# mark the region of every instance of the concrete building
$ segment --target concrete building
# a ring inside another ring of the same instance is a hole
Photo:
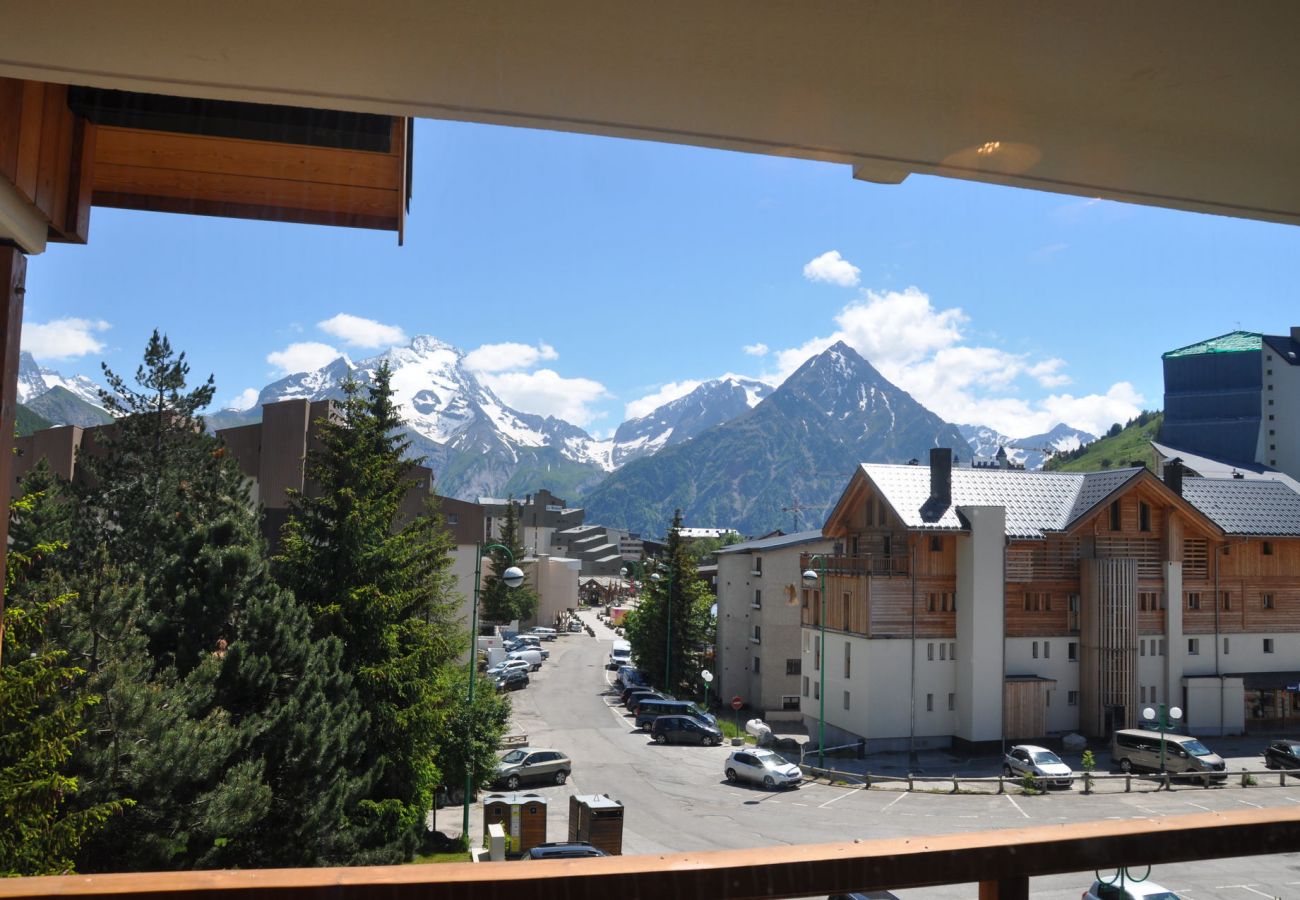
[[[583,524],[557,531],[551,535],[552,548],[556,553],[581,561],[582,575],[587,576],[613,576],[619,573],[625,561],[620,545],[627,532],[595,525]]]
[[[801,696],[804,720],[816,729],[824,690],[828,744],[863,738],[876,749],[981,744],[1077,731],[1094,737],[1139,724],[1143,707],[1160,703],[1182,706],[1193,733],[1214,734],[1296,727],[1300,722],[1296,661],[1300,656],[1300,493],[1281,480],[1190,478],[1171,465],[1163,482],[1143,467],[1084,474],[953,467],[946,451],[933,451],[931,466],[862,465],[844,492],[821,532],[844,549],[828,559],[824,599],[819,586],[802,588]]]
[[[579,593],[581,565],[579,560],[555,556],[543,556],[524,560],[524,566],[531,586],[537,591],[539,599],[537,611],[532,625],[553,626],[558,621],[567,620],[567,611],[579,608]]]
[[[1300,325],[1285,336],[1236,331],[1162,354],[1165,389],[1161,443],[1181,452],[1238,464],[1259,464],[1300,479]]]
[[[717,697],[727,699],[738,695],[762,717],[770,720],[798,719],[800,712],[801,657],[800,634],[801,622],[799,602],[803,555],[830,552],[833,542],[817,531],[808,531],[734,544],[717,552],[717,629],[715,667]]]

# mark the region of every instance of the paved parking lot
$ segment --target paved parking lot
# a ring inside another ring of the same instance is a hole
[[[1038,796],[909,792],[807,783],[795,790],[776,792],[727,783],[722,770],[731,747],[658,746],[634,726],[610,688],[604,664],[613,634],[601,628],[596,639],[583,633],[567,635],[548,645],[553,654],[528,689],[514,693],[516,727],[529,735],[529,744],[563,750],[575,760],[569,785],[529,788],[549,800],[548,838],[563,839],[567,833],[567,803],[570,793],[605,793],[625,804],[624,853],[654,853],[907,836],[1015,827],[1050,827],[1063,822],[1132,818],[1255,807],[1300,805],[1300,777],[1284,787],[1219,787],[1084,795],[1080,790],[1055,791]],[[1300,897],[1300,859],[1276,855],[1178,866],[1150,877],[1190,900],[1247,900],[1260,897]],[[1079,898],[1093,873],[1034,880],[1033,897]],[[971,897],[970,885],[900,892],[902,899]],[[443,810],[438,821],[445,830],[458,831],[459,811]],[[472,833],[481,836],[477,807]]]

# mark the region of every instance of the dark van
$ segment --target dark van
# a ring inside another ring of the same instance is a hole
[[[638,704],[635,722],[637,728],[648,729],[660,715],[676,715],[687,716],[716,728],[717,724],[716,718],[703,710],[696,704],[690,701],[663,699],[645,699]]]

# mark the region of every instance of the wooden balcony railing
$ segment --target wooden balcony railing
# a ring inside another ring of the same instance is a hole
[[[909,558],[903,555],[883,556],[864,555],[860,556],[823,556],[816,563],[812,563],[813,554],[801,554],[800,568],[805,571],[810,567],[820,572],[824,561],[826,576],[904,576],[909,574]]]
[[[980,900],[1028,900],[1030,877],[1077,872],[1085,885],[1096,870],[1300,851],[1300,809],[1288,807],[1129,820],[1112,820],[932,836],[762,848],[532,862],[96,875],[0,879],[0,898],[68,897],[83,900],[115,900],[127,895],[154,900],[196,898],[203,900],[441,900],[531,897],[602,900],[609,897],[778,898],[978,882]]]

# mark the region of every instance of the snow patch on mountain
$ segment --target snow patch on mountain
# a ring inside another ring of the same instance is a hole
[[[55,387],[61,387],[100,410],[105,408],[99,395],[100,385],[88,377],[81,375],[66,377],[54,370],[41,366],[29,352],[23,351],[20,356],[17,391],[18,402],[26,404]]]
[[[1017,438],[1010,437],[986,426],[970,425],[958,425],[959,429],[970,445],[975,458],[987,461],[996,458],[999,449],[1003,450],[1008,460],[1029,470],[1041,470],[1048,459],[1059,453],[1074,449],[1096,438],[1089,433],[1061,423],[1044,433]]]

